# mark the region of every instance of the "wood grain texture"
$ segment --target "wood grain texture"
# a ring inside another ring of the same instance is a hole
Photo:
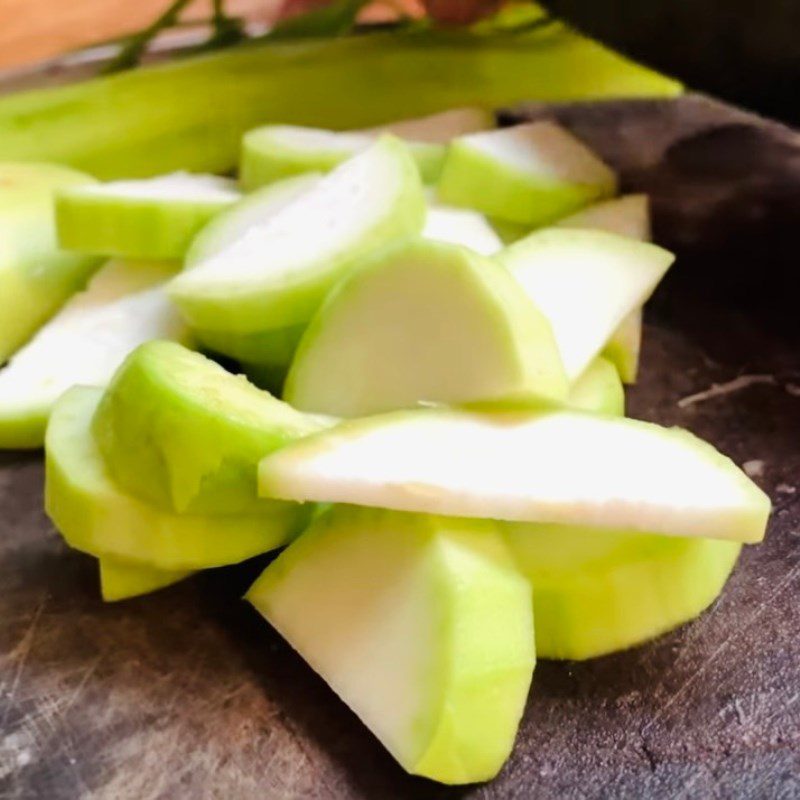
[[[264,560],[204,574],[153,596],[113,606],[100,603],[92,561],[65,548],[41,512],[41,458],[10,454],[0,457],[0,792],[2,800],[151,800],[285,798],[344,800],[383,798],[707,798],[792,798],[800,796],[800,366],[795,296],[785,299],[797,250],[790,249],[800,217],[800,145],[792,132],[700,98],[529,109],[527,115],[559,116],[621,169],[626,187],[653,192],[657,239],[679,251],[679,263],[648,313],[641,380],[629,395],[632,415],[692,429],[741,463],[762,461],[758,481],[772,495],[776,509],[765,545],[747,548],[721,599],[702,618],[644,647],[584,663],[540,662],[514,754],[497,780],[484,786],[451,789],[405,776],[367,731],[276,633],[238,598]],[[741,376],[768,376],[749,386],[686,404],[679,401]]]

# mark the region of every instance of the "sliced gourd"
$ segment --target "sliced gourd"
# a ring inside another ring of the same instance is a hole
[[[471,134],[455,138],[449,146],[438,183],[438,195],[444,203],[476,209],[492,217],[533,227],[550,223],[596,200],[613,195],[616,189],[616,177],[610,168],[583,143],[566,130],[551,122],[534,122],[493,131]]]
[[[308,191],[259,226],[255,226],[222,251],[183,272],[171,284],[171,294],[189,323],[197,329],[249,335],[307,323],[334,283],[371,254],[419,232],[424,222],[425,200],[419,176],[404,144],[385,136],[367,150],[342,164]]]
[[[76,384],[105,385],[128,353],[141,343],[153,338],[187,339],[187,330],[163,291],[164,282],[175,272],[174,264],[110,262],[96,274],[85,291],[77,295],[17,353],[7,367],[0,372],[0,448],[41,448],[48,417],[54,403],[65,390]]]
[[[427,402],[459,403],[531,395],[563,399],[568,389],[550,327],[506,270],[489,260],[458,246],[419,240],[394,249],[350,276],[335,290],[317,314],[302,339],[287,378],[284,393],[286,401],[297,408],[342,417],[360,416]]]
[[[770,509],[770,499],[729,459],[687,431],[629,419],[565,410],[476,413],[443,409],[421,409],[350,421],[289,445],[261,461],[260,490],[264,496],[302,501],[340,502],[402,510],[516,521],[542,522],[626,529],[677,536],[692,536],[755,542],[762,540]]]
[[[101,259],[60,250],[57,244],[53,210],[54,194],[59,188],[90,183],[94,180],[81,172],[57,165],[38,163],[0,163],[0,366],[45,323],[73,293],[81,289],[100,263]]]
[[[536,622],[536,648],[539,658],[582,659],[598,656],[640,644],[696,617],[717,598],[734,566],[741,548],[741,543],[700,538],[671,537],[637,532],[599,530],[568,526],[508,523],[506,529],[507,541],[520,569],[532,585],[534,614]]]
[[[286,544],[304,525],[312,511],[307,507],[292,505],[270,514],[226,515],[181,515],[158,509],[121,490],[110,476],[91,431],[92,420],[103,390],[90,387],[75,387],[63,395],[57,403],[47,430],[46,455],[45,508],[56,527],[70,546],[98,557],[135,562],[147,567],[165,571],[188,571],[235,563]]]
[[[574,381],[601,351],[626,317],[645,303],[674,260],[672,253],[650,243],[640,242],[600,231],[550,228],[529,235],[499,253],[495,258],[510,270],[530,297],[552,325],[568,378]]]
[[[116,181],[75,186],[63,190],[57,195],[56,214],[59,242],[63,247],[80,252],[136,259],[179,259],[184,256],[194,235],[214,216],[238,200],[239,193],[232,180],[210,175],[176,173],[149,179]]]
[[[438,205],[429,207],[425,225],[422,232],[423,238],[461,245],[483,255],[492,255],[502,249],[503,244],[500,238],[484,216],[476,211]]]
[[[529,584],[517,573],[496,525],[487,521],[470,521],[339,507],[322,516],[264,572],[247,594],[247,598],[329,684],[408,772],[453,785],[490,779],[498,772],[511,750],[528,691],[535,661]]]
[[[569,227],[602,230],[642,241],[649,241],[652,237],[649,200],[646,194],[629,195],[599,203],[555,223],[560,227]],[[624,383],[634,383],[637,376],[642,334],[642,309],[634,309],[623,321],[610,338],[604,350],[604,355],[615,364]]]
[[[292,440],[327,426],[327,421],[301,413],[249,383],[245,377],[233,375],[208,358],[169,341],[152,341],[138,348],[128,356],[108,386],[94,418],[93,431],[110,473],[121,488],[157,506],[182,513],[251,513],[274,510],[274,502],[257,498],[257,464],[262,457]]]
[[[625,398],[624,389],[618,373],[614,365],[605,358],[598,357],[589,366],[579,378],[571,386],[567,402],[570,407],[582,410],[619,416],[623,416],[625,409]]]
[[[128,562],[106,557],[98,559],[101,596],[105,602],[114,602],[150,593],[178,582],[191,575],[192,571],[173,571],[161,570],[133,562]]]
[[[245,235],[252,228],[262,225],[318,183],[321,177],[318,173],[308,173],[273,183],[246,196],[229,209],[216,216],[194,239],[187,253],[185,262],[187,267],[192,267],[216,255]],[[250,334],[240,334],[222,330],[193,330],[194,337],[208,349],[246,363],[259,371],[268,369],[283,379],[305,328],[305,324]]]
[[[381,133],[391,133],[404,139],[416,163],[422,178],[426,183],[434,182],[440,173],[445,154],[445,143],[455,136],[494,127],[494,118],[491,112],[468,108],[452,110],[420,119],[408,120],[368,130],[339,132],[316,128],[286,125],[268,125],[250,131],[244,135],[241,164],[241,181],[246,190],[250,190],[290,176],[312,171],[326,172],[369,147]]]

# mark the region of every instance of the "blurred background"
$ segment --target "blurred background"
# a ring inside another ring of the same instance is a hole
[[[789,122],[800,122],[800,0],[763,0],[759,4],[746,0],[547,0],[546,6],[588,33],[642,61],[678,77],[692,87]],[[16,67],[107,40],[144,28],[168,6],[168,0],[0,0],[0,69]],[[321,0],[226,0],[226,12],[245,18],[252,30],[264,29],[282,13],[289,13]],[[495,0],[428,0],[427,9],[450,21],[496,5]],[[209,18],[214,0],[192,0],[180,14],[186,25],[171,36],[191,41],[196,34],[196,21]],[[367,17],[383,19],[396,7],[415,14],[424,13],[422,0],[384,0],[366,11]]]

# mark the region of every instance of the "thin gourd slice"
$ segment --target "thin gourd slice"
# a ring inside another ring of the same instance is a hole
[[[492,217],[533,227],[548,224],[599,199],[613,195],[616,189],[616,177],[611,169],[583,143],[569,132],[552,122],[545,121],[518,125],[493,131],[470,134],[454,139],[449,146],[438,184],[438,195],[444,203],[476,209]]]
[[[270,514],[224,515],[181,515],[158,509],[121,490],[110,476],[91,430],[92,420],[103,390],[90,387],[75,387],[63,395],[55,406],[47,431],[46,452],[45,509],[55,526],[70,546],[99,558],[108,557],[166,571],[189,571],[235,563],[284,545],[302,528],[311,513],[309,508],[295,505],[282,506],[283,510]]]
[[[181,273],[172,283],[170,293],[191,326],[199,329],[251,334],[307,323],[333,285],[368,256],[420,231],[424,222],[425,200],[419,176],[406,147],[398,140],[385,136],[367,150],[339,166],[307,192],[261,225],[250,228],[246,234],[222,251]]]
[[[102,398],[93,422],[93,432],[110,474],[122,489],[160,507],[182,513],[251,513],[272,511],[276,503],[257,497],[257,464],[262,457],[295,439],[328,426],[329,422],[300,412],[249,383],[245,377],[234,375],[204,356],[172,342],[152,340],[133,351],[117,371]]]
[[[634,532],[524,523],[509,523],[504,526],[506,539],[520,569],[532,586],[537,655],[541,658],[564,659],[584,659],[602,655],[643,643],[698,616],[718,597],[737,560],[741,543],[701,538],[684,538]]]
[[[494,116],[490,112],[474,108],[452,110],[422,118],[402,121],[372,129],[339,132],[318,128],[287,125],[268,125],[249,131],[243,138],[241,165],[241,182],[248,191],[287,177],[308,172],[327,172],[346,160],[368,148],[381,133],[391,133],[404,139],[417,165],[423,180],[427,183],[434,182],[440,173],[445,154],[445,143],[456,136],[494,127]]]
[[[482,255],[493,255],[502,249],[503,244],[499,236],[483,215],[471,210],[432,204],[428,209],[425,226],[421,235],[427,239],[461,245]]]
[[[556,226],[601,230],[641,241],[650,241],[652,237],[649,197],[643,194],[633,194],[596,204],[580,212],[558,221]],[[632,310],[611,336],[604,350],[604,354],[616,367],[624,383],[634,383],[637,376],[642,334],[642,308]]]
[[[604,232],[581,229],[548,228],[531,234],[500,252],[495,258],[510,270],[528,295],[551,323],[569,380],[575,380],[604,348],[614,333],[630,313],[640,308],[652,293],[674,260],[674,256],[660,247]]]
[[[340,502],[401,510],[515,521],[542,522],[628,529],[677,536],[692,536],[755,542],[762,540],[770,509],[770,499],[732,461],[689,432],[645,422],[569,410],[525,410],[479,414],[447,409],[421,409],[344,422],[335,428],[289,445],[261,461],[260,490],[264,496],[301,501]]]
[[[348,277],[330,296],[305,332],[286,380],[284,395],[287,402],[299,409],[342,417],[353,417],[414,406],[421,402],[460,403],[494,400],[529,395],[563,400],[568,389],[550,326],[505,269],[490,260],[456,245],[418,240],[391,251]]]
[[[315,521],[306,532],[271,564],[248,592],[247,597],[361,719],[406,771],[445,783],[458,784],[487,780],[498,772],[510,752],[524,706],[535,662],[530,594],[527,582],[517,573],[496,525],[489,521],[461,520],[337,506]]]
[[[56,199],[56,217],[59,241],[63,247],[80,252],[134,259],[179,259],[184,256],[194,235],[214,216],[238,200],[239,193],[232,180],[211,175],[176,173],[149,179],[116,181],[75,186],[61,191]]]
[[[101,263],[101,259],[60,249],[57,243],[53,209],[54,193],[60,188],[91,183],[94,179],[83,173],[55,164],[0,162],[0,366],[8,360],[59,308],[73,293],[81,289]]]
[[[110,262],[95,275],[86,290],[73,297],[14,357],[0,373],[0,448],[36,448],[42,445],[48,417],[54,403],[65,390],[76,384],[105,385],[128,353],[141,343],[153,338],[188,339],[188,331],[163,291],[164,284],[175,271],[175,266],[167,263]]]
[[[576,409],[618,416],[624,416],[625,406],[625,399],[624,388],[618,372],[613,363],[602,357],[597,357],[572,385],[567,401],[567,405]]]
[[[192,571],[176,571],[160,570],[146,565],[105,557],[98,559],[98,565],[101,596],[105,602],[115,602],[150,593],[174,584],[190,576]]]

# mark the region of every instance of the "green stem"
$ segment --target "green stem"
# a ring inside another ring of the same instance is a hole
[[[139,64],[140,60],[150,44],[160,32],[173,26],[177,21],[179,15],[190,0],[173,0],[170,6],[148,26],[132,36],[122,48],[115,58],[102,70],[103,74],[109,74],[133,67]]]

